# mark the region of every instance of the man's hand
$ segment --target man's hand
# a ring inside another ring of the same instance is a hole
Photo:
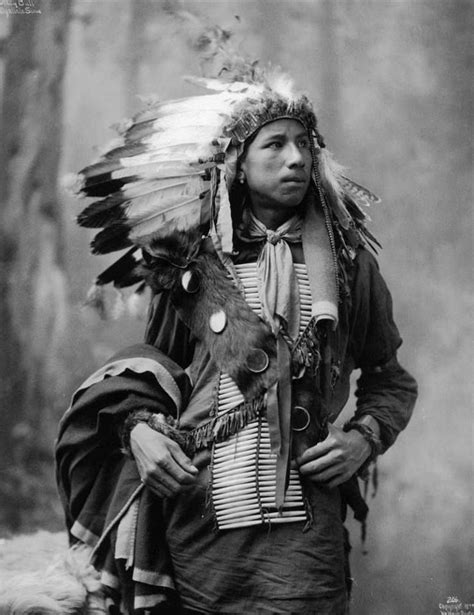
[[[131,450],[135,459],[141,479],[155,494],[161,497],[171,497],[177,494],[184,486],[194,483],[198,470],[182,450],[178,444],[166,436],[152,429],[144,423],[139,423],[132,430],[130,434],[130,442]]]
[[[307,449],[296,461],[300,473],[315,482],[325,483],[330,488],[336,487],[349,479],[356,472],[371,453],[370,445],[359,432],[352,430],[347,433],[329,423],[329,434],[325,440]]]

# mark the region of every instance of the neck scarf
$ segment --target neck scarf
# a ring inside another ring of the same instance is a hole
[[[237,231],[239,238],[245,242],[266,241],[257,261],[257,277],[263,317],[271,326],[272,330],[275,335],[283,328],[293,341],[298,335],[300,323],[300,307],[298,283],[293,266],[293,257],[288,243],[301,242],[303,223],[301,216],[293,216],[274,231],[266,228],[262,222],[258,220],[250,209],[246,209],[243,214],[242,222]]]

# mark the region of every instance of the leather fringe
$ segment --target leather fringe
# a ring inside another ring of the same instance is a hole
[[[257,418],[265,407],[264,401],[264,397],[261,396],[253,400],[244,402],[220,416],[215,417],[186,434],[186,450],[191,450],[195,451],[208,447],[213,443],[223,441],[239,432],[253,420]]]

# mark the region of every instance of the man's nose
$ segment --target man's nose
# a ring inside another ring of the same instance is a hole
[[[289,143],[287,147],[287,152],[286,163],[289,168],[300,167],[304,167],[305,161],[302,150],[294,143]]]

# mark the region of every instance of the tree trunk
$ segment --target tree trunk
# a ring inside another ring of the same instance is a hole
[[[67,320],[66,282],[63,270],[63,222],[56,186],[61,143],[62,115],[62,83],[66,53],[66,39],[70,7],[70,0],[48,0],[41,4],[41,14],[17,14],[12,17],[11,30],[6,47],[4,90],[1,117],[2,139],[0,153],[0,313],[2,350],[0,354],[0,402],[2,410],[2,428],[0,432],[0,459],[3,475],[1,480],[5,510],[3,522],[17,530],[22,523],[17,509],[32,499],[31,481],[38,469],[37,463],[49,456],[56,422],[54,407],[56,395],[60,391],[61,363],[59,355],[61,339]]]
[[[133,115],[136,111],[138,104],[138,100],[137,95],[140,94],[140,72],[145,59],[146,49],[146,41],[145,32],[148,19],[152,19],[150,4],[141,0],[134,0],[130,6],[130,20],[126,45],[127,51],[127,61],[125,65],[124,75],[125,79],[125,89],[126,111],[128,115]]]
[[[323,117],[323,134],[326,129],[332,143],[342,142],[341,85],[342,70],[341,61],[340,21],[341,3],[330,0],[323,0],[319,7],[321,11],[318,30],[321,52],[319,60],[321,64],[321,93],[320,100]]]

